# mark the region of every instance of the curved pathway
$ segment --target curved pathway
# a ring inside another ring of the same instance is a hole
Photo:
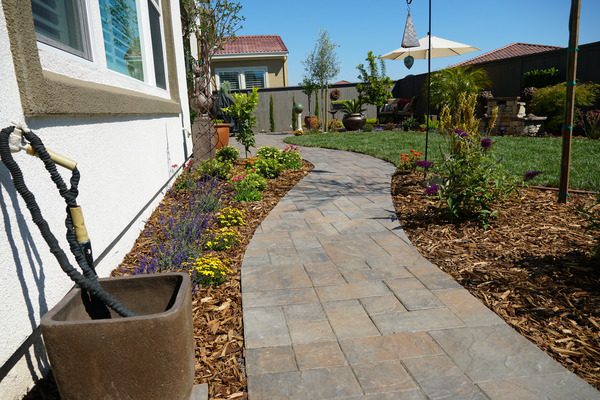
[[[314,170],[281,200],[257,230],[245,254],[242,269],[242,288],[249,400],[295,399],[300,400],[333,399],[340,400],[467,399],[600,399],[600,393],[556,362],[520,335],[442,271],[418,254],[397,223],[390,193],[390,176],[395,169],[389,163],[364,155],[332,150],[302,148],[303,157],[315,165]],[[283,145],[280,135],[257,135],[258,145]]]

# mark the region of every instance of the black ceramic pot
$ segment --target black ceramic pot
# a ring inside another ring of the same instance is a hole
[[[365,125],[366,121],[365,117],[359,113],[354,113],[352,114],[345,115],[342,121],[345,128],[349,131],[356,131],[361,129]]]

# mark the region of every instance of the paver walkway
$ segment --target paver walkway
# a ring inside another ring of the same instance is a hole
[[[364,400],[443,399],[600,399],[600,393],[556,362],[515,331],[447,275],[417,253],[396,221],[390,191],[390,176],[395,169],[389,164],[368,156],[331,150],[302,148],[302,155],[316,166],[273,210],[254,235],[245,255],[242,268],[242,285],[247,369],[250,400],[296,399],[300,400],[333,399]],[[281,145],[282,136],[257,135],[258,145]]]

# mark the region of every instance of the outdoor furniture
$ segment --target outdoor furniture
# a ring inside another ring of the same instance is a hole
[[[381,107],[379,111],[379,116],[380,122],[391,122],[398,123],[405,119],[413,116],[414,114],[415,97],[410,99],[404,98],[394,98],[388,99],[388,103]]]

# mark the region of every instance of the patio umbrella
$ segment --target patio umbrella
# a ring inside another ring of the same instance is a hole
[[[381,59],[399,60],[410,56],[417,59],[428,59],[428,76],[427,83],[428,87],[427,96],[427,122],[425,152],[425,161],[428,157],[429,128],[430,110],[430,88],[431,62],[431,58],[435,58],[452,56],[464,54],[479,50],[479,49],[469,45],[429,35],[419,39],[419,46],[407,48],[402,47],[380,56]],[[429,32],[431,32],[431,13],[429,19]],[[405,63],[409,69],[412,64],[412,58],[409,63]]]
[[[445,39],[435,36],[431,36],[431,58],[445,57],[466,54],[474,51],[478,51],[479,49],[469,45]],[[416,59],[427,59],[429,51],[429,35],[419,39],[419,47],[405,48],[401,47],[379,57],[383,59],[400,60],[410,55]]]

